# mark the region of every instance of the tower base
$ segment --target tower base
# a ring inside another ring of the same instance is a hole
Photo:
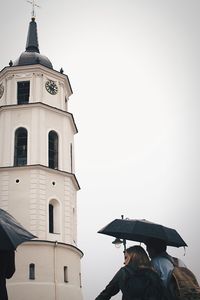
[[[16,260],[16,272],[10,280],[7,280],[7,287],[9,300],[36,300],[40,299],[45,300],[64,300],[68,299],[73,300],[83,300],[81,285],[80,260],[83,254],[79,249],[71,245],[56,242],[35,240],[33,241],[27,242],[21,245],[17,248],[15,262]]]

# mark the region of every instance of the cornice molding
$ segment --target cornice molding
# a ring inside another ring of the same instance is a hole
[[[4,110],[16,110],[21,109],[19,110],[26,109],[30,109],[30,107],[40,107],[44,109],[50,110],[55,112],[66,116],[70,118],[74,130],[74,134],[78,133],[78,130],[72,113],[67,112],[58,108],[50,106],[50,105],[40,102],[33,102],[35,103],[19,104],[21,105],[16,104],[10,105],[6,105],[0,106],[0,112]]]
[[[74,173],[71,173],[57,169],[53,169],[43,165],[37,164],[34,165],[18,166],[16,166],[0,167],[0,171],[5,171],[13,169],[14,170],[19,169],[23,170],[30,169],[40,169],[44,171],[47,171],[53,173],[59,173],[63,175],[65,175],[71,179],[76,189],[76,190],[80,190],[80,186],[76,177]]]
[[[56,241],[50,241],[46,240],[34,239],[35,240],[31,240],[23,243],[22,245],[40,244],[45,244],[43,245],[48,244],[49,246],[49,244],[53,246],[54,247],[62,247],[75,250],[81,257],[82,258],[84,254],[79,248],[73,245],[69,244]]]
[[[22,73],[26,74],[27,73],[40,73],[44,74],[48,77],[49,76],[56,76],[58,81],[59,80],[65,82],[67,81],[70,93],[70,95],[69,96],[73,94],[72,88],[68,77],[67,75],[53,69],[51,69],[40,64],[35,64],[37,65],[18,66],[11,66],[13,67],[8,66],[4,68],[0,71],[0,82],[2,79],[2,77],[6,76],[6,73],[8,77],[11,72],[11,75],[15,75],[17,72],[17,74]]]

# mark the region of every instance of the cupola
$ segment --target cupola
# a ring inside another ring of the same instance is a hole
[[[31,21],[29,24],[28,34],[27,38],[26,49],[13,64],[15,66],[20,66],[29,65],[40,64],[51,69],[53,69],[53,67],[51,61],[44,55],[40,54],[38,40],[37,28],[37,24],[35,21],[35,17],[32,17]]]

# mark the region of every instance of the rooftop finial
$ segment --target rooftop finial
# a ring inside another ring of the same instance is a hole
[[[37,1],[35,0],[28,1],[30,0],[28,0],[26,1],[32,5],[32,19],[35,19],[36,16],[35,11],[35,7],[41,7],[35,3]]]

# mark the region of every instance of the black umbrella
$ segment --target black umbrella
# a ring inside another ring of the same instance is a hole
[[[187,246],[187,245],[175,229],[169,228],[162,225],[147,221],[148,220],[126,219],[116,219],[97,232],[104,234],[112,236],[120,239],[136,241],[146,243],[149,239],[154,238],[162,240],[169,246],[179,247],[183,246]]]
[[[15,250],[19,244],[32,239],[36,237],[24,228],[14,217],[4,210],[0,208],[0,250]]]

